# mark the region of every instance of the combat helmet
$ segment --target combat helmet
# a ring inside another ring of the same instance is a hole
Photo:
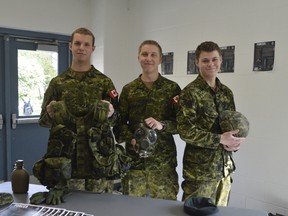
[[[224,110],[226,111],[221,112],[219,118],[220,122],[220,126],[222,130],[222,132],[226,132],[239,129],[239,133],[237,134],[235,134],[235,136],[240,137],[247,137],[249,130],[249,122],[247,118],[241,113],[236,111],[228,110]]]

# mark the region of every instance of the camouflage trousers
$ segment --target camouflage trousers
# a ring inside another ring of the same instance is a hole
[[[147,171],[143,170],[129,170],[122,180],[123,195],[126,195],[144,197],[148,197],[162,199],[176,200],[179,188],[178,181],[178,173],[174,170],[167,172],[160,170]]]
[[[67,185],[69,189],[74,190],[83,190],[92,191],[98,193],[112,193],[113,191],[114,184],[114,180],[98,179],[70,179],[67,181]]]
[[[219,180],[203,180],[199,181],[189,180],[184,180],[182,183],[183,194],[182,201],[186,200],[190,197],[200,197],[200,196],[204,197],[211,198],[216,205],[219,206],[227,206],[229,201],[230,194],[231,188],[231,184],[232,180],[230,175],[227,176]]]

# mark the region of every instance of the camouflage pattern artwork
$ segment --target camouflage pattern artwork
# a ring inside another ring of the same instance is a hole
[[[218,181],[235,170],[235,166],[232,157],[232,152],[225,151],[220,141],[220,137],[223,132],[222,131],[219,122],[219,113],[224,110],[235,110],[234,100],[232,91],[226,86],[221,83],[217,77],[216,81],[217,87],[215,91],[211,89],[204,79],[199,75],[196,79],[186,86],[181,92],[179,102],[179,111],[177,114],[177,125],[180,136],[186,143],[183,160],[183,175],[184,181],[183,186],[184,194],[189,195],[192,191],[188,188],[193,188],[193,181],[202,182],[204,186],[208,182],[214,179]],[[202,192],[200,189],[193,192],[196,195],[202,196]]]
[[[47,152],[43,158],[45,163],[44,168],[50,167],[46,164],[50,158],[54,158],[53,160],[64,158],[71,160],[71,176],[67,175],[67,166],[61,168],[66,172],[61,174],[66,180],[71,179],[94,179],[119,178],[121,169],[121,164],[118,160],[118,151],[115,145],[111,127],[115,124],[118,117],[117,112],[108,119],[107,116],[109,107],[107,103],[100,100],[107,100],[113,105],[116,112],[118,108],[118,95],[110,78],[98,71],[92,66],[90,70],[80,76],[70,68],[60,75],[52,79],[45,93],[39,122],[41,126],[50,127],[50,134],[48,144]],[[52,101],[57,101],[51,105],[53,113],[53,118],[49,117],[46,111],[46,106]],[[107,187],[107,184],[97,184],[101,187]],[[45,184],[52,186],[56,181],[52,184],[46,181]],[[102,191],[107,188],[99,188]],[[46,169],[46,176],[49,172]],[[39,171],[43,176],[43,171]]]
[[[242,137],[247,137],[249,130],[249,122],[247,118],[241,113],[236,111],[230,110],[226,110],[220,113],[220,126],[223,132],[226,132],[234,130],[239,130],[239,133],[238,133],[233,136]]]
[[[126,153],[132,158],[131,167],[126,178],[129,182],[129,184],[123,184],[123,193],[127,195],[144,195],[141,191],[139,194],[137,190],[142,191],[142,186],[146,187],[150,187],[150,195],[152,196],[160,196],[167,199],[176,198],[178,191],[178,176],[176,172],[173,172],[177,165],[176,154],[176,148],[173,135],[177,133],[176,120],[176,114],[177,104],[175,99],[179,94],[181,90],[178,84],[167,79],[159,74],[159,78],[153,83],[152,89],[147,88],[141,80],[140,75],[138,78],[124,86],[121,93],[119,101],[120,122],[114,129],[115,137],[118,142],[126,142]],[[141,158],[130,143],[134,136],[135,131],[140,123],[144,123],[144,120],[149,117],[152,117],[159,121],[164,121],[166,125],[165,129],[158,131],[157,129],[157,139],[153,152],[154,153],[147,158]],[[160,178],[164,181],[162,182],[158,181],[152,182],[152,177],[147,181],[145,179],[137,175],[145,169],[148,173],[161,170],[163,177]],[[163,190],[158,190],[156,195],[156,184],[163,186]],[[143,180],[140,188],[136,178],[140,178]],[[172,188],[173,192],[167,188]]]

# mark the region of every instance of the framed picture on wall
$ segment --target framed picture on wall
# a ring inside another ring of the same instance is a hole
[[[187,52],[187,75],[192,74],[199,74],[199,70],[195,63],[195,50],[191,50]]]
[[[273,70],[274,63],[275,49],[275,41],[270,41],[268,42],[263,42],[255,43],[254,46],[254,60],[253,71],[269,71]]]
[[[162,56],[161,73],[161,74],[166,75],[172,75],[173,73],[174,56],[174,52],[166,52],[168,53],[163,53]]]
[[[221,69],[221,73],[233,73],[234,71],[235,53],[235,46],[227,46],[223,47],[220,47],[222,55],[222,62]]]

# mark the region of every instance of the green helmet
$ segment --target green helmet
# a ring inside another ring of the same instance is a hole
[[[220,126],[223,132],[226,132],[239,129],[239,133],[234,136],[241,137],[245,137],[248,135],[249,129],[249,122],[247,118],[241,113],[236,111],[228,110],[226,110],[220,113]]]

